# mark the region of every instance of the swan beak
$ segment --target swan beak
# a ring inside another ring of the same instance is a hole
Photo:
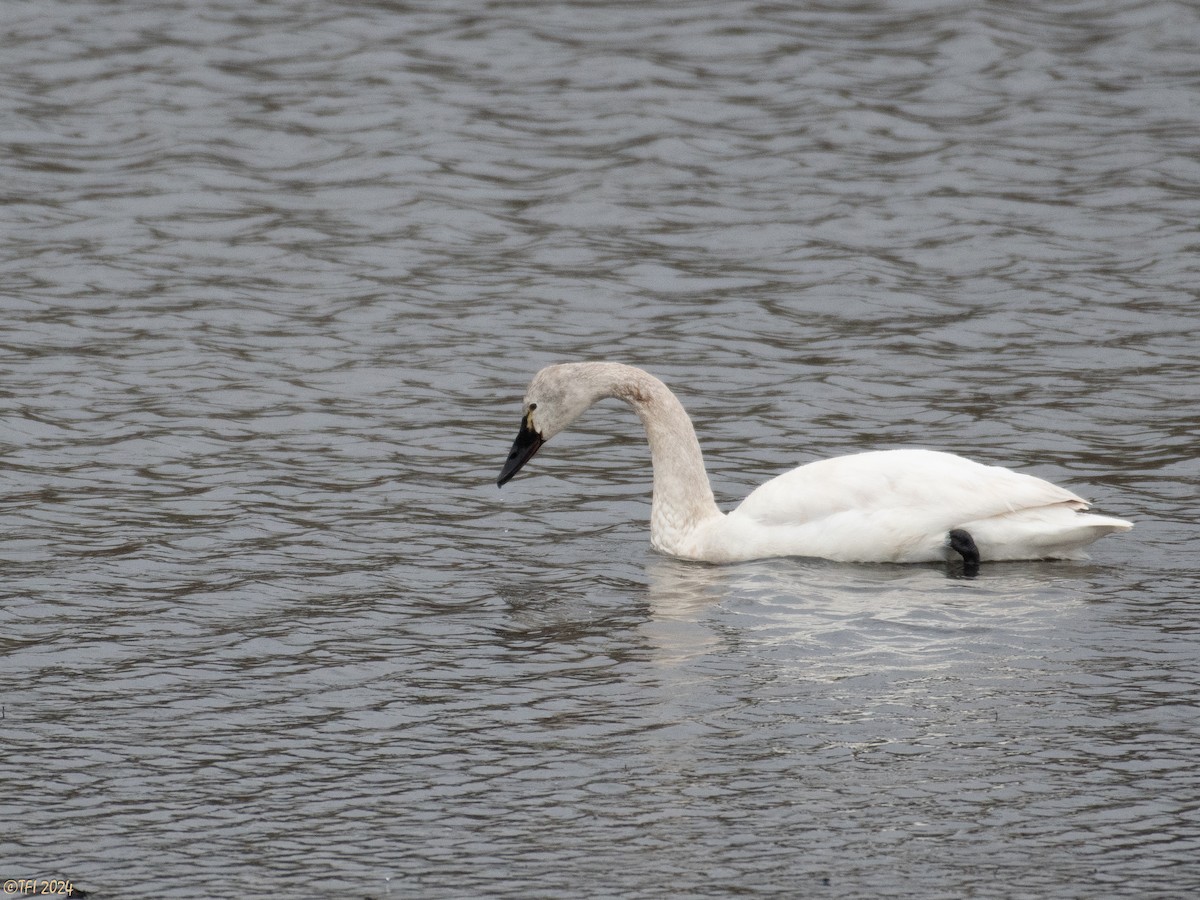
[[[522,421],[520,429],[497,480],[497,485],[502,486],[506,483],[533,457],[544,442],[542,436],[535,430],[529,426],[529,420],[527,415]]]

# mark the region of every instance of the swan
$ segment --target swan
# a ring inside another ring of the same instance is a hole
[[[965,570],[976,571],[981,560],[1087,559],[1082,548],[1107,534],[1133,528],[1128,521],[1083,512],[1089,504],[1071,492],[1039,478],[927,448],[862,452],[806,464],[773,478],[752,491],[740,505],[725,515],[716,504],[692,422],[679,400],[663,382],[640,368],[613,362],[575,362],[548,366],[537,373],[526,392],[520,429],[496,482],[502,487],[551,439],[602,398],[617,398],[631,405],[644,425],[652,456],[653,486],[650,531],[654,549],[680,559],[719,563],[783,556],[814,557],[843,562],[919,563],[962,559]]]

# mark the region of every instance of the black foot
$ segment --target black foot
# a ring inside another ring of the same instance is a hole
[[[977,576],[980,565],[980,554],[973,538],[969,532],[963,529],[954,529],[948,532],[949,547],[963,558],[963,574],[969,577]]]

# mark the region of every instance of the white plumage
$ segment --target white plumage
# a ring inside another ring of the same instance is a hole
[[[981,560],[1085,558],[1082,548],[1108,533],[1131,529],[1128,521],[1086,513],[1086,500],[1039,478],[937,451],[910,449],[867,452],[815,462],[783,474],[761,485],[727,516],[717,508],[691,421],[677,399],[662,382],[638,368],[607,361],[548,366],[535,376],[527,392],[522,426],[497,483],[503,485],[550,439],[601,398],[616,397],[630,403],[645,425],[654,471],[650,540],[656,549],[675,557],[718,563],[779,556],[817,557],[848,562],[929,562],[955,557],[949,533],[969,533]]]

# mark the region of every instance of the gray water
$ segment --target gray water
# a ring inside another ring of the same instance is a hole
[[[130,2],[9,0],[0,19],[0,642],[0,878],[70,879],[94,898],[335,897],[1190,898],[1200,886],[1200,541],[1196,533],[1200,410],[1200,9],[1187,2],[537,3]],[[617,404],[599,406],[501,491],[493,483],[517,428],[524,385],[543,363],[591,357],[643,364],[674,387],[695,419],[719,500],[727,509],[763,479],[805,461],[879,446],[935,446],[1060,481],[1138,526],[1095,546],[1092,562],[991,564],[972,580],[940,567],[849,566],[793,558],[714,568],[660,558],[647,547],[649,457],[636,418]]]

